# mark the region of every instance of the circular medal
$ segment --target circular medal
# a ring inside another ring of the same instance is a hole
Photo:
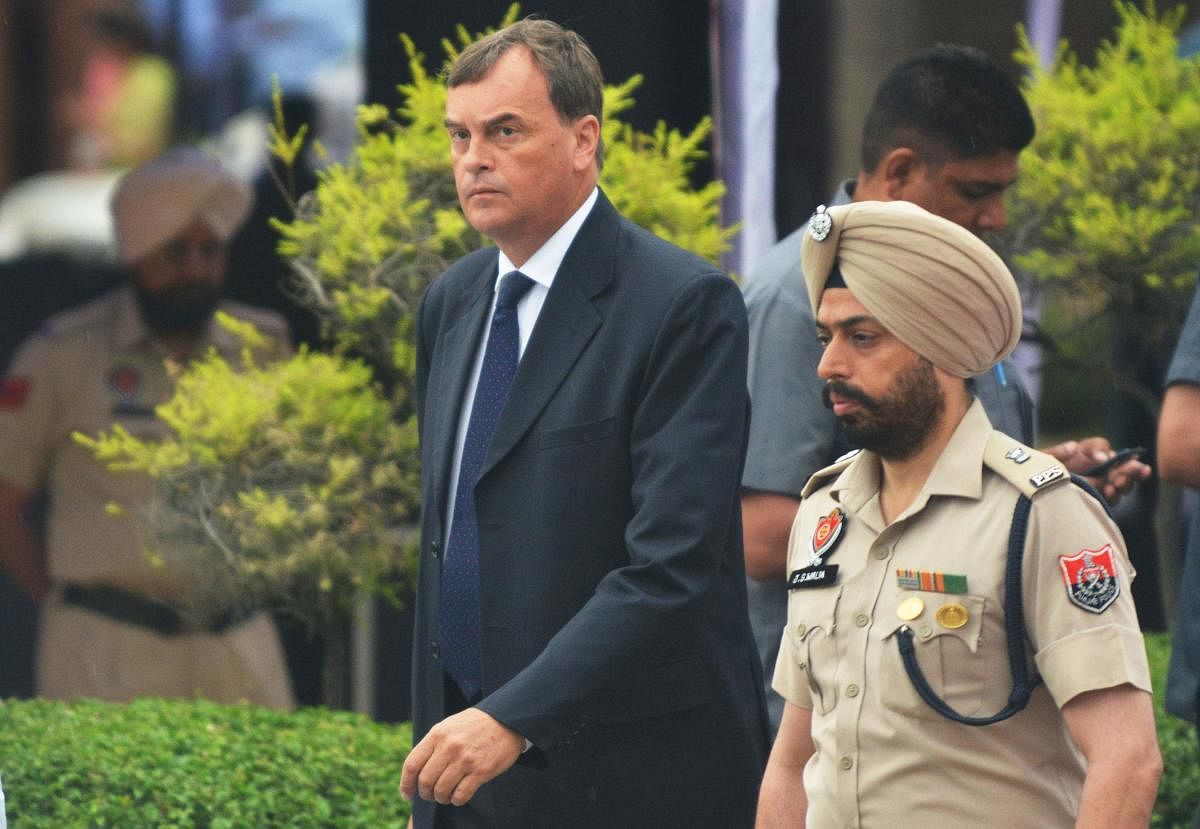
[[[919,617],[922,613],[924,609],[924,602],[919,596],[913,596],[902,601],[898,607],[896,612],[899,619],[905,621],[910,621]]]
[[[961,628],[966,625],[969,618],[969,613],[964,605],[957,603],[952,603],[941,606],[936,612],[936,618],[939,624],[944,628],[953,630]]]

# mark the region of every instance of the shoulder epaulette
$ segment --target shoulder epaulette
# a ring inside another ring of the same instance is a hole
[[[984,464],[1010,483],[1026,496],[1031,497],[1051,487],[1070,480],[1070,474],[1062,464],[1053,456],[1030,448],[1002,432],[994,431],[989,439],[984,452]]]
[[[812,492],[823,485],[831,478],[839,474],[848,467],[861,450],[856,449],[842,455],[831,464],[813,474],[804,487],[801,494],[805,498]]]

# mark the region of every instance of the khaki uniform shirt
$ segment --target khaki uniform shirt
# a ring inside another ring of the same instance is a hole
[[[789,573],[809,565],[819,521],[837,507],[846,512],[841,536],[823,562],[840,566],[834,584],[793,589],[773,685],[788,701],[811,711],[815,751],[804,772],[809,827],[917,827],[944,826],[1071,827],[1086,771],[1058,710],[1077,694],[1127,683],[1149,691],[1149,672],[1129,586],[1133,575],[1119,531],[1093,497],[1072,484],[1055,461],[993,430],[978,400],[972,404],[912,505],[890,525],[885,525],[879,503],[879,459],[866,451],[813,476],[793,527],[789,548]],[[1022,489],[1033,496],[1022,573],[1028,662],[1043,677],[1027,708],[1006,721],[976,728],[946,720],[920,699],[905,671],[896,641],[899,627],[910,625],[919,664],[933,690],[961,715],[983,717],[1002,710],[1012,687],[1004,625],[1004,571],[1013,511]],[[1077,572],[1084,562],[1106,564],[1115,574],[1117,592],[1093,589]]]
[[[167,601],[177,598],[183,587],[168,569],[151,566],[146,557],[145,514],[152,492],[152,482],[141,473],[113,473],[71,437],[76,431],[93,436],[118,424],[138,438],[164,437],[166,426],[155,416],[154,407],[168,399],[172,391],[165,350],[143,324],[131,287],[119,287],[80,308],[55,316],[22,346],[10,365],[0,412],[0,477],[30,493],[44,487],[49,497],[46,532],[47,569],[53,583],[105,584]],[[138,673],[189,674],[180,693],[186,694],[208,681],[209,666],[183,669],[176,662],[188,647],[186,640],[244,640],[248,629],[259,631],[254,643],[243,641],[244,659],[223,655],[235,663],[262,659],[273,686],[287,690],[288,684],[276,633],[265,616],[218,635],[164,637],[75,608],[62,606],[53,595],[47,603],[39,647],[38,684],[40,694],[56,696],[86,694],[108,698],[133,696],[140,690]],[[261,330],[286,342],[286,325],[280,316],[229,303],[222,309],[258,325]],[[213,320],[197,355],[213,345],[227,357],[235,356],[239,342]],[[135,654],[97,651],[101,639],[116,650],[122,642],[163,643],[162,659],[140,649]],[[95,670],[59,658],[72,649],[89,656]],[[271,704],[290,704],[290,694],[268,693]],[[166,694],[170,683],[166,678],[144,693]],[[65,639],[71,629],[81,634],[72,644]],[[110,503],[120,507],[120,517],[108,513]],[[123,660],[120,682],[112,674]],[[213,678],[220,687],[238,684]]]

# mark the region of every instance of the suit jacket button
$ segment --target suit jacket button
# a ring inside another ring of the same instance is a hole
[[[440,655],[440,647],[438,642],[435,640],[431,641],[429,646],[431,655],[434,659],[438,659]]]

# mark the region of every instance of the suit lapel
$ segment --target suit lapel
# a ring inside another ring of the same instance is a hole
[[[601,192],[595,207],[572,243],[556,275],[520,364],[481,471],[483,476],[511,450],[532,425],[564,380],[603,321],[603,315],[593,300],[612,280],[620,217]]]
[[[436,347],[429,377],[435,378],[433,408],[437,415],[431,420],[436,431],[430,442],[434,452],[431,471],[437,475],[433,491],[441,504],[445,503],[465,390],[473,362],[481,341],[485,321],[490,308],[497,263],[493,258],[470,284],[461,306],[452,312],[456,317],[450,325],[442,329]]]

